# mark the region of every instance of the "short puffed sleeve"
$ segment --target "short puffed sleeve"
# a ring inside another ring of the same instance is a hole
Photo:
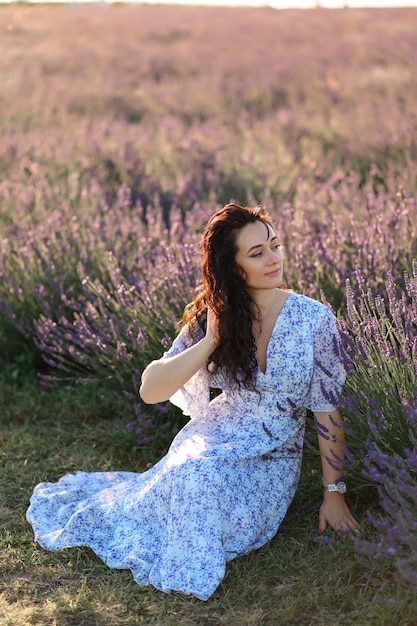
[[[205,412],[210,400],[209,375],[206,367],[204,366],[197,371],[184,385],[169,398],[170,402],[181,409],[184,414],[192,418]],[[203,338],[203,331],[196,330],[191,334],[187,328],[184,328],[175,339],[169,349],[163,354],[162,359],[170,358],[182,352],[193,345],[197,341]]]
[[[337,408],[342,388],[346,378],[346,372],[343,365],[339,334],[337,328],[335,319],[331,311],[323,306],[321,321],[315,333],[314,338],[313,359],[314,357],[313,372],[311,382],[304,406],[315,412],[330,412]]]

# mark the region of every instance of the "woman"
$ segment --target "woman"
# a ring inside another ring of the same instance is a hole
[[[205,600],[214,592],[224,576],[226,562],[263,545],[276,534],[296,491],[300,471],[306,408],[313,410],[317,422],[325,493],[319,516],[319,532],[328,525],[339,532],[357,531],[358,525],[344,501],[342,476],[343,430],[336,404],[345,376],[340,357],[338,335],[332,313],[322,304],[282,288],[283,256],[269,216],[261,207],[249,208],[231,203],[211,216],[203,236],[203,288],[184,312],[182,330],[162,358],[149,364],[143,373],[140,394],[145,403],[173,402],[192,418],[175,438],[166,456],[147,472],[81,473],[64,476],[57,484],[45,483],[36,487],[27,516],[41,545],[52,550],[75,545],[89,545],[110,567],[130,569],[139,585],[151,584],[164,591],[179,590]]]

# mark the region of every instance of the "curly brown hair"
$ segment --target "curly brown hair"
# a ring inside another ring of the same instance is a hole
[[[236,203],[229,203],[211,217],[206,226],[202,238],[202,266],[203,282],[191,303],[185,308],[181,325],[188,324],[192,327],[197,324],[205,333],[207,305],[212,309],[217,320],[220,342],[207,363],[213,373],[220,368],[239,386],[254,390],[257,366],[255,338],[253,332],[253,322],[260,319],[260,312],[254,300],[247,290],[245,278],[235,259],[238,250],[237,241],[238,232],[249,224],[260,221],[272,227],[272,221],[269,214],[260,206],[246,207]]]

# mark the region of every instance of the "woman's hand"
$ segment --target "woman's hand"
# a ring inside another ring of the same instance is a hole
[[[333,530],[334,530],[343,534],[353,533],[357,535],[359,534],[359,524],[351,513],[345,501],[343,496],[338,493],[326,493],[324,496],[324,500],[320,508],[319,519],[319,532],[324,532],[328,524]]]
[[[210,341],[213,346],[213,349],[215,349],[219,343],[218,324],[215,314],[211,308],[207,306],[207,321],[206,338]]]

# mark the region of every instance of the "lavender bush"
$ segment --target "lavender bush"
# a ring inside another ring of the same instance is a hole
[[[164,242],[152,242],[143,248],[141,261],[144,278],[127,281],[110,253],[108,260],[106,285],[98,278],[94,280],[87,276],[79,275],[82,292],[76,299],[65,298],[66,311],[56,321],[45,315],[40,315],[35,324],[35,343],[49,366],[67,380],[75,380],[76,384],[86,384],[92,382],[105,382],[107,389],[113,389],[119,397],[121,413],[132,417],[136,421],[128,426],[140,444],[158,443],[169,441],[181,420],[178,412],[171,410],[171,418],[161,421],[161,413],[165,414],[168,409],[162,406],[143,409],[139,401],[138,391],[141,373],[146,365],[169,345],[176,332],[176,322],[180,319],[184,303],[191,298],[197,283],[194,261],[195,249],[190,245],[172,246],[168,249]],[[56,382],[57,375],[41,375],[44,382]]]
[[[417,351],[417,261],[413,260],[412,273],[404,272],[404,283],[402,289],[393,279],[391,273],[387,273],[385,298],[380,294],[376,295],[368,288],[361,272],[357,271],[359,290],[356,295],[348,279],[346,293],[346,316],[338,319],[345,355],[346,367],[349,373],[344,392],[343,406],[347,427],[352,439],[349,445],[351,453],[360,459],[366,449],[373,450],[377,447],[384,454],[403,454],[405,449],[411,447],[415,432],[414,411],[416,407]]]
[[[369,512],[368,516],[377,533],[377,539],[356,539],[355,543],[362,562],[366,562],[370,580],[380,588],[380,595],[384,598],[384,585],[381,586],[381,578],[393,577],[401,584],[417,592],[417,544],[415,540],[417,496],[416,465],[417,387],[417,261],[413,260],[411,275],[405,271],[402,286],[395,282],[389,272],[385,282],[387,296],[376,295],[368,288],[361,272],[357,271],[358,293],[353,290],[348,279],[346,294],[346,318],[338,318],[349,375],[345,386],[342,406],[349,442],[347,470],[356,475],[358,485],[362,481],[376,488],[382,513]]]
[[[377,533],[376,539],[367,540],[355,539],[356,548],[361,561],[370,573],[368,577],[379,589],[379,597],[384,598],[384,588],[391,576],[402,585],[415,593],[417,589],[417,531],[416,512],[417,492],[416,475],[417,465],[416,452],[417,440],[415,435],[417,398],[415,396],[413,406],[408,409],[405,417],[410,421],[410,442],[412,447],[403,449],[401,453],[387,454],[375,443],[368,447],[365,463],[365,476],[376,486],[382,513],[369,512],[368,516]]]

